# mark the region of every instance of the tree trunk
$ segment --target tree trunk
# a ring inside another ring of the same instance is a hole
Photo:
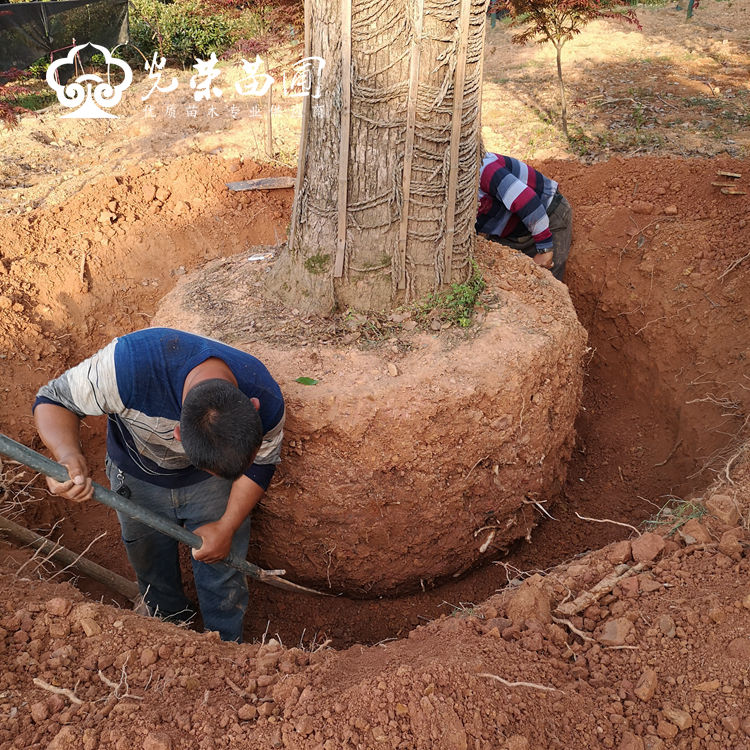
[[[335,309],[383,310],[468,279],[474,244],[478,170],[480,73],[485,17],[485,0],[306,0],[306,54],[326,60],[320,79],[320,98],[305,98],[296,192],[288,245],[276,265],[269,288],[286,303],[307,312],[325,313]]]
[[[567,119],[567,103],[562,71],[561,60],[562,44],[555,43],[556,53],[557,71],[560,90],[562,127],[565,138],[569,138]]]

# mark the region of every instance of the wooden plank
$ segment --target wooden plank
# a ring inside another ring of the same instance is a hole
[[[451,282],[452,272],[452,259],[455,229],[455,216],[458,170],[458,162],[461,133],[461,120],[466,69],[471,0],[462,0],[461,5],[459,23],[459,43],[457,55],[457,63],[454,84],[452,125],[450,147],[450,164],[448,188],[448,201],[446,211],[446,225],[444,259],[444,273],[443,280],[446,284]]]
[[[481,169],[482,149],[483,142],[482,131],[482,100],[484,73],[484,64],[485,56],[484,52],[486,39],[487,13],[483,13],[482,32],[482,41],[479,65],[479,71],[478,120],[477,157],[476,174],[475,176],[477,188],[474,192],[471,208],[471,213],[472,217],[477,216],[479,195],[479,173]],[[476,236],[474,232],[472,249],[475,250],[476,246],[475,242]]]
[[[301,191],[306,168],[307,146],[308,139],[312,96],[310,94],[304,98],[302,106],[302,123],[298,156],[298,164],[296,180],[294,187],[295,191],[288,244],[288,250],[296,251],[296,244],[299,219],[300,205],[302,200]],[[304,53],[306,58],[311,57],[312,42],[311,38],[312,18],[311,0],[304,0]]]
[[[720,176],[738,179],[742,177],[742,175],[738,173],[734,173],[725,171],[717,171],[716,175]]]
[[[295,178],[291,177],[273,177],[269,178],[261,178],[250,180],[226,183],[227,187],[233,191],[269,190],[272,189],[287,189],[295,186]]]
[[[748,192],[739,189],[723,187],[720,192],[725,195],[746,195]]]
[[[272,94],[273,86],[269,86],[267,94],[266,139],[266,154],[267,158],[272,159],[274,158],[273,138],[272,127],[272,111],[273,101]],[[267,57],[264,61],[265,73],[269,76],[269,66],[268,66]]]
[[[406,135],[402,184],[402,210],[399,231],[399,243],[398,247],[400,270],[398,282],[398,289],[404,289],[406,285],[406,258],[410,192],[416,120],[417,95],[418,89],[424,9],[424,0],[415,0],[415,14],[411,54],[409,86],[407,105]]]
[[[139,590],[137,584],[79,555],[51,540],[41,536],[5,517],[0,515],[0,530],[16,542],[39,550],[40,554],[64,565],[68,566],[105,585],[112,590],[135,602],[139,597]]]
[[[342,91],[341,96],[341,116],[338,185],[338,219],[337,248],[334,269],[334,277],[339,278],[343,276],[346,245],[348,182],[348,169],[350,134],[351,106],[351,64],[352,48],[351,27],[352,5],[351,0],[341,0],[341,37],[342,59],[341,82]]]

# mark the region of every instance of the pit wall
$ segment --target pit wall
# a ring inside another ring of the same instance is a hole
[[[643,407],[669,427],[671,433],[657,455],[643,458],[664,475],[663,490],[681,494],[697,492],[713,479],[713,472],[747,434],[746,414],[750,411],[750,368],[746,356],[750,343],[750,278],[748,261],[732,266],[747,251],[740,241],[750,214],[749,196],[725,196],[712,184],[718,171],[748,174],[749,162],[729,159],[689,160],[646,158],[616,160],[585,166],[569,162],[549,162],[539,167],[556,178],[575,209],[575,233],[568,273],[569,290],[580,319],[589,333],[592,355],[588,369],[598,382],[626,382],[625,397],[632,400],[635,415]],[[668,456],[668,465],[656,467]]]

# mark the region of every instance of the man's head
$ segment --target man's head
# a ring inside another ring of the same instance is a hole
[[[226,479],[234,480],[240,477],[252,462],[262,441],[262,425],[255,403],[230,382],[220,379],[208,379],[200,382],[189,390],[183,400],[179,429],[175,434],[183,445],[186,455],[194,466]]]

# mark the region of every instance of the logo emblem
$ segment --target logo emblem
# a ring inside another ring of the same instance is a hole
[[[49,67],[46,74],[46,82],[54,90],[61,105],[74,111],[60,117],[65,118],[117,118],[117,116],[103,110],[116,106],[120,102],[123,93],[131,83],[133,77],[131,67],[122,60],[112,57],[108,48],[89,43],[73,47],[66,57],[54,61]],[[119,67],[123,70],[124,78],[118,85],[114,86],[96,73],[79,75],[74,81],[64,85],[60,84],[56,77],[56,70],[65,65],[74,65],[77,53],[88,45],[101,52],[108,67],[112,65]]]

